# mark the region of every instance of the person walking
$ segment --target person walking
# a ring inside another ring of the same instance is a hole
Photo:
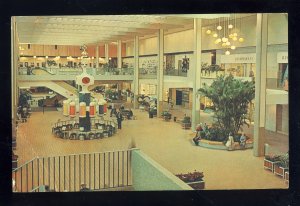
[[[120,110],[119,109],[119,113],[118,111],[116,115],[118,125],[118,129],[121,129],[122,125],[123,117]]]

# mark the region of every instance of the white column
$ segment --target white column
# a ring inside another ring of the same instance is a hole
[[[137,109],[138,107],[137,97],[139,93],[139,37],[137,36],[135,36],[134,41],[134,108]]]
[[[163,29],[159,29],[158,34],[158,47],[157,45],[158,51],[158,58],[157,77],[157,115],[160,116],[163,110],[163,82],[164,78],[163,73],[163,66],[164,48],[164,31]]]
[[[200,88],[201,84],[201,80],[200,76],[201,72],[201,66],[202,56],[201,52],[202,48],[201,42],[202,36],[202,19],[194,19],[194,53],[192,61],[194,61],[192,63],[194,71],[193,85],[192,114],[192,130],[194,131],[196,127],[196,126],[200,121],[200,96],[198,93],[198,89]]]
[[[122,68],[122,58],[121,54],[122,50],[122,41],[120,40],[118,40],[117,56],[117,68]]]
[[[96,52],[95,50],[96,58],[96,68],[100,67],[99,66],[99,45],[96,45]]]
[[[267,22],[267,14],[261,14],[257,14],[256,42],[256,66],[255,89],[255,102],[254,125],[254,137],[253,152],[254,156],[264,156],[265,131],[265,122],[266,100],[266,83],[267,61],[267,41],[268,43],[267,35],[267,31],[268,27]]]
[[[108,53],[109,49],[109,45],[107,44],[105,44],[105,62],[107,62],[108,64],[109,60],[109,51]]]

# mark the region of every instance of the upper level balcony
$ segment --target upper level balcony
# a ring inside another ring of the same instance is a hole
[[[21,80],[25,81],[44,80],[74,80],[77,75],[81,74],[83,70],[80,68],[70,68],[66,67],[56,68],[34,67],[36,68],[19,68],[18,71],[18,79]],[[95,76],[95,80],[133,80],[133,73],[134,69],[132,68],[87,68],[86,70],[88,74]]]

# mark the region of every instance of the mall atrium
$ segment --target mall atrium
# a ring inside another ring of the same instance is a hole
[[[193,190],[260,189],[289,188],[289,164],[288,45],[288,15],[284,13],[231,13],[229,14],[138,15],[52,16],[15,16],[11,18],[12,30],[12,119],[13,130],[12,187],[13,192],[132,191],[151,190]]]

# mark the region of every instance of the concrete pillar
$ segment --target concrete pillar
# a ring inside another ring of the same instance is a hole
[[[198,89],[200,88],[201,84],[201,76],[200,78],[201,70],[201,62],[202,56],[201,52],[202,48],[201,42],[202,36],[202,19],[194,19],[194,53],[192,65],[193,65],[194,72],[193,77],[194,75],[193,84],[192,113],[192,130],[194,131],[196,127],[196,126],[200,121],[200,94],[198,94]]]
[[[109,61],[109,51],[108,53],[109,49],[109,46],[106,42],[105,47],[105,62],[108,63]]]
[[[96,45],[96,52],[95,50],[96,58],[96,68],[100,67],[99,66],[99,45]]]
[[[157,77],[157,115],[159,118],[163,110],[163,86],[164,88],[163,81],[163,77],[164,79],[163,72],[163,68],[164,42],[164,31],[163,29],[159,29],[158,34],[158,44],[157,49],[158,47],[158,58]]]
[[[137,36],[135,36],[134,41],[134,99],[133,104],[134,102],[134,108],[136,109],[138,108],[138,104],[137,99],[139,92],[139,37]]]
[[[253,152],[254,156],[264,156],[265,131],[265,122],[266,100],[266,83],[267,61],[267,41],[268,43],[267,35],[267,31],[268,27],[267,22],[267,14],[263,14],[259,13],[257,16],[256,40],[256,66],[255,89],[255,102],[254,125],[254,137]]]
[[[120,40],[118,40],[117,56],[117,68],[122,68],[122,56],[121,55],[122,49],[121,45],[122,47],[122,41]]]

